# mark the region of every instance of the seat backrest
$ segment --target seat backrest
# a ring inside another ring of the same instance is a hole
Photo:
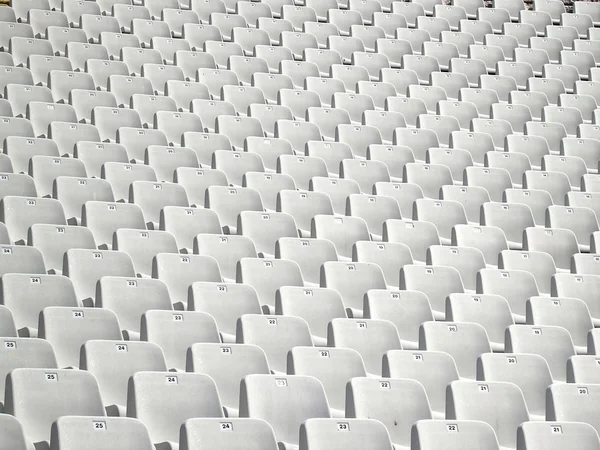
[[[265,352],[271,369],[280,373],[285,373],[287,362],[288,351],[297,346],[313,346],[309,327],[305,320],[299,317],[247,314],[238,319],[237,325],[236,342],[260,346]]]
[[[448,387],[447,392],[447,398],[446,415],[447,419],[462,420],[479,420],[487,423],[493,427],[501,446],[514,448],[516,443],[516,429],[521,423],[529,420],[529,414],[521,390],[515,385],[511,383],[490,381],[452,381]]]
[[[112,340],[122,340],[122,335],[117,317],[111,310],[95,308],[79,308],[51,306],[44,309],[40,314],[38,336],[49,341],[53,345],[57,359],[58,367],[78,367],[80,359],[80,348],[86,342],[93,339]]]
[[[391,378],[382,379],[366,378],[353,378],[347,385],[346,418],[374,419],[378,420],[386,426],[393,444],[409,447],[410,443],[411,427],[415,421],[432,418],[429,402],[424,387],[418,382],[414,380]]]
[[[301,425],[300,430],[299,444],[300,450],[306,450],[310,449],[319,450],[324,450],[336,446],[349,450],[354,449],[358,450],[367,447],[374,450],[387,450],[392,446],[388,432],[384,425],[376,420],[362,419],[349,419],[342,422],[338,419],[320,419],[314,418],[308,420]]]
[[[30,442],[36,443],[50,440],[51,424],[61,416],[72,415],[105,417],[105,413],[96,379],[91,373],[84,371],[59,369],[17,368],[8,375],[6,381],[4,412],[15,417],[21,422],[26,439]]]
[[[180,450],[201,450],[206,445],[214,445],[223,450],[236,450],[242,442],[245,450],[278,450],[273,428],[267,422],[260,419],[238,418],[219,419],[213,418],[195,418],[187,420],[182,426],[179,443]],[[231,432],[223,433],[224,429]]]
[[[187,350],[194,342],[220,342],[216,321],[211,315],[202,312],[186,311],[162,311],[147,311],[142,315],[140,333],[140,339],[155,343],[163,349],[167,363],[168,368],[184,370]]]
[[[403,350],[390,350],[383,356],[383,368],[382,375],[386,378],[403,378],[415,380],[422,384],[427,394],[432,411],[438,415],[444,415],[446,399],[445,395],[447,383],[460,379],[454,360],[448,353],[436,351],[413,350],[409,351]]]
[[[282,376],[253,374],[245,377],[241,383],[240,394],[240,417],[256,418],[266,420],[273,428],[277,441],[298,445],[298,432],[300,424],[310,418],[329,418],[330,416],[327,400],[323,386],[317,379],[309,376],[293,375]]]
[[[153,448],[148,431],[142,422],[132,418],[64,416],[59,418],[52,425],[50,443],[50,450],[74,450],[78,448],[85,448],[91,450],[98,450],[108,447],[118,450],[149,450]],[[99,434],[98,430],[102,430]]]

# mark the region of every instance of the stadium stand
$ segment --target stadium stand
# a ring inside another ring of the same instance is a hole
[[[600,450],[600,305],[600,1],[559,0],[0,0],[0,450],[122,450],[332,450],[463,450]]]

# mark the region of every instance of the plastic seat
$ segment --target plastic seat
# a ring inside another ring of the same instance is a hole
[[[34,198],[5,196],[0,203],[0,216],[7,228],[12,242],[19,244],[26,244],[28,230],[31,225],[38,223],[42,223],[60,225],[66,225],[64,211],[61,203],[57,200],[45,198]]]
[[[596,305],[589,296],[589,286],[594,286],[600,279],[594,275],[558,273],[553,276],[551,283],[551,295],[554,297],[564,297],[581,299],[587,304],[593,323],[597,325],[598,319],[598,313]]]
[[[156,175],[153,169],[149,166],[137,165],[132,165],[127,163],[113,162],[106,162],[102,168],[101,173],[102,177],[110,182],[116,199],[119,200],[125,200],[129,198],[129,189],[132,182],[137,180],[156,181]]]
[[[206,191],[206,196],[205,207],[213,210],[217,213],[221,225],[232,234],[236,234],[237,218],[239,213],[246,210],[257,211],[262,211],[263,207],[261,199],[259,194],[256,190],[248,188],[231,188],[224,186],[213,185],[208,187]],[[230,198],[232,195],[236,196],[236,201],[232,204]]]
[[[401,180],[403,175],[404,166],[415,161],[413,153],[410,147],[399,145],[371,144],[367,150],[367,159],[371,160],[384,162],[387,165],[390,176],[393,180]],[[400,113],[389,113],[384,117],[390,126],[390,131],[393,123]],[[404,203],[399,201],[401,210],[403,209]],[[386,184],[386,182],[378,182]],[[373,188],[375,191],[375,184]],[[390,196],[395,197],[395,195]]]
[[[463,293],[464,289],[460,274],[454,267],[444,266],[433,266],[407,265],[400,270],[400,289],[418,291],[426,294],[430,302],[434,317],[437,319],[443,318],[445,314],[445,300],[448,295],[452,293]]]
[[[514,324],[513,318],[511,312],[508,302],[502,297],[498,295],[462,294],[450,294],[446,301],[446,320],[456,322],[471,322],[476,323],[484,327],[489,338],[491,348],[495,351],[504,351],[504,332],[506,327]]]
[[[313,157],[318,157],[324,160],[326,164],[328,173],[334,176],[339,176],[339,171],[340,163],[345,159],[352,159],[354,156],[352,152],[352,148],[348,144],[341,142],[309,141],[306,145],[305,155]]]
[[[395,242],[405,244],[410,248],[413,260],[424,263],[426,259],[426,254],[427,248],[431,245],[440,245],[440,239],[435,225],[429,222],[405,220],[391,220],[384,222],[383,228],[383,235],[382,237],[384,242]]]
[[[551,421],[561,421],[582,422],[592,426],[597,432],[598,426],[595,414],[597,407],[594,401],[599,392],[595,385],[590,385],[582,386],[571,383],[564,384],[554,384],[549,387],[547,397],[546,418]],[[576,407],[574,401],[577,397],[578,401]]]
[[[534,450],[544,448],[552,449],[561,445],[565,442],[574,442],[580,447],[594,449],[598,444],[598,440],[591,425],[585,423],[559,422],[550,424],[542,422],[525,422],[517,428],[517,450]],[[560,431],[559,436],[554,435]]]
[[[161,209],[165,206],[189,206],[188,200],[185,190],[182,186],[173,183],[146,181],[133,181],[130,186],[129,193],[129,201],[136,204],[142,209],[146,223],[153,229],[158,229],[159,218]]]
[[[567,298],[563,297],[548,299],[541,297],[533,297],[528,301],[527,308],[527,322],[536,325],[549,325],[562,327],[566,329],[570,334],[576,349],[579,354],[585,354],[587,351],[587,335],[589,330],[593,328],[592,320],[586,302],[577,298]]]
[[[221,282],[222,278],[218,265],[215,259],[209,256],[193,255],[183,256],[176,254],[160,253],[153,259],[152,277],[161,280],[168,286],[171,300],[176,309],[180,309],[187,304],[188,294],[188,288],[195,282]]]
[[[167,287],[162,281],[150,279],[132,279],[124,277],[103,277],[98,283],[97,288],[96,307],[112,310],[117,315],[124,336],[130,340],[139,339],[140,327],[140,318],[146,311],[154,309],[159,310],[168,310],[172,308]]]
[[[515,270],[520,270],[530,272],[535,278],[539,291],[543,294],[550,294],[550,279],[556,272],[554,261],[548,253],[532,251],[510,251],[506,250],[501,252],[498,257],[498,266],[500,269]]]
[[[21,422],[26,439],[39,445],[47,445],[50,438],[50,427],[53,421],[64,415],[87,415],[103,417],[104,413],[97,384],[93,375],[84,372],[53,369],[20,368],[13,371],[8,377],[5,412],[12,415]],[[46,393],[43,404],[35,395],[31,395],[30,385],[36,385],[40,391]],[[72,394],[77,393],[77,399],[86,399],[83,403],[62,399],[61,396],[68,393]],[[57,381],[49,387],[43,385],[48,381]],[[50,392],[55,392],[54,397]]]
[[[577,241],[575,234],[570,230],[548,228],[544,229],[538,229],[530,228],[525,230],[523,237],[523,248],[528,250],[543,251],[550,254],[553,258],[558,269],[568,270],[570,266],[570,261],[571,255],[579,252]],[[556,238],[560,235],[560,239]]]
[[[142,127],[141,120],[138,113],[134,110],[130,110],[122,108],[96,107],[92,111],[92,124],[97,128],[103,142],[114,142],[117,136],[119,129],[123,127],[140,128]]]
[[[472,223],[478,224],[480,220],[480,209],[483,204],[491,201],[488,193],[486,189],[478,186],[454,186],[446,185],[441,188],[440,197],[443,200],[451,200],[461,203],[464,207],[467,220]],[[452,156],[457,153],[447,150],[450,156]]]
[[[239,234],[247,236],[253,240],[259,253],[268,257],[274,254],[276,240],[282,237],[298,237],[298,230],[294,217],[284,212],[269,213],[265,213],[254,211],[242,211],[238,217],[237,226],[237,230]]]
[[[14,273],[45,274],[46,270],[41,252],[37,249],[32,247],[4,245],[2,248],[2,257],[0,260],[0,274]]]
[[[528,135],[524,136],[514,135],[508,135],[505,139],[505,152],[514,153],[520,153],[527,156],[534,168],[540,167],[545,156],[550,154],[550,151],[547,140],[542,136]],[[520,180],[512,180],[514,185],[520,184],[524,178],[522,175]],[[528,172],[526,170],[523,175]]]
[[[274,429],[276,437],[282,445],[297,445],[298,441],[297,429],[302,422],[309,418],[316,417],[330,418],[326,397],[322,385],[317,379],[300,375],[279,377],[267,375],[249,375],[242,380],[240,398],[240,417],[246,417],[267,419]],[[273,395],[265,397],[261,393],[268,389]],[[304,401],[308,395],[311,401],[309,402]],[[281,405],[286,405],[285,409],[281,409]],[[286,428],[292,424],[291,429]],[[280,389],[285,386],[285,390]]]
[[[422,384],[428,396],[433,416],[443,418],[445,410],[445,396],[446,386],[449,382],[460,379],[454,361],[450,355],[442,352],[428,351],[405,351],[392,350],[383,355],[383,375],[387,378],[403,378],[415,380]],[[425,370],[429,367],[433,370]]]
[[[468,151],[471,155],[473,162],[480,165],[485,162],[485,155],[489,152],[495,149],[493,140],[491,135],[485,132],[474,132],[461,130],[452,132],[449,143],[451,148],[456,149],[460,149]]]
[[[237,417],[238,400],[239,398],[240,382],[247,374],[269,374],[269,368],[265,353],[257,346],[246,344],[232,344],[226,345],[215,343],[195,343],[189,348],[187,356],[187,371],[205,374],[211,377],[216,382],[224,409],[229,417]],[[228,370],[223,370],[223,358],[230,358],[235,357],[233,361],[228,361]]]
[[[386,426],[394,447],[401,448],[408,448],[410,444],[411,425],[416,421],[433,418],[425,390],[419,382],[412,380],[393,378],[394,379],[379,380],[367,378],[354,378],[348,385],[346,411],[346,417],[353,418],[369,418],[378,420]],[[402,408],[397,407],[399,399],[404,399]]]
[[[419,336],[419,347],[425,350],[442,351],[451,355],[456,361],[458,372],[462,378],[475,379],[476,373],[475,359],[482,353],[489,353],[491,349],[485,329],[480,325],[476,323],[454,323],[426,322],[421,325]],[[447,404],[446,411],[451,407]]]
[[[537,354],[545,358],[548,363],[553,379],[559,381],[566,381],[566,362],[569,357],[575,354],[575,349],[570,336],[567,330],[561,327],[540,325],[520,325],[518,326],[510,326],[507,330],[505,343],[507,352],[524,353],[530,353]]]
[[[585,252],[589,252],[588,240],[590,235],[598,230],[597,220],[593,211],[588,208],[565,206],[567,207],[555,206],[550,206],[547,210],[546,226],[549,228],[561,228],[573,231],[578,241],[580,251]]]
[[[413,183],[419,185],[423,192],[424,198],[435,199],[439,198],[439,190],[445,185],[453,185],[451,170],[446,166],[437,164],[408,163],[404,166],[403,179],[404,182]]]
[[[112,415],[124,415],[127,398],[127,386],[129,378],[138,371],[166,371],[166,365],[162,351],[157,345],[145,342],[132,342],[97,340],[92,339],[84,343],[81,349],[80,368],[93,374],[97,380],[103,402],[108,413]],[[119,369],[107,372],[106,365],[108,360],[119,361]]]
[[[289,190],[284,190],[279,192],[277,200],[277,210],[291,215],[299,229],[300,233],[303,237],[308,237],[310,233],[311,219],[318,214],[333,215],[333,207],[329,196],[323,193],[315,192],[300,192]]]
[[[264,208],[268,211],[276,211],[277,207],[277,197],[280,191],[284,190],[295,189],[295,185],[294,181],[289,175],[272,173],[252,172],[247,172],[243,178],[243,186],[256,190],[260,194]]]
[[[487,423],[493,427],[502,448],[514,448],[516,443],[516,429],[523,422],[529,420],[530,416],[521,391],[517,386],[511,383],[495,381],[490,381],[485,383],[469,381],[454,381],[448,386],[447,397],[447,419],[462,420],[479,420]],[[510,401],[503,404],[502,411],[495,408],[490,408],[490,396],[499,398],[510,399]]]
[[[31,225],[28,234],[28,244],[36,247],[41,251],[44,258],[45,266],[49,273],[60,273],[62,268],[64,252],[71,248],[80,248],[95,249],[96,247],[91,231],[69,226],[65,226],[47,225],[38,223]]]
[[[479,381],[508,382],[513,383],[521,389],[531,417],[539,420],[543,420],[545,413],[546,387],[553,383],[548,365],[542,356],[531,354],[513,354],[504,356],[497,354],[488,354],[480,355],[477,362],[477,375]],[[521,376],[521,371],[526,365],[531,376],[527,379]]]
[[[281,238],[276,242],[275,256],[279,259],[285,259],[295,261],[299,266],[301,270],[303,278],[306,282],[318,285],[320,278],[320,269],[322,264],[327,261],[337,261],[338,257],[333,243],[327,240],[321,239]]]
[[[374,449],[386,449],[390,447],[391,443],[388,433],[384,425],[374,420],[351,419],[344,423],[343,427],[347,427],[349,434],[340,434],[337,429],[338,420],[334,419],[314,419],[308,419],[300,428],[300,449],[305,450],[309,448],[322,449],[326,445],[340,445],[347,449],[360,448],[368,442],[368,445]]]
[[[493,428],[485,422],[466,420],[462,421],[424,420],[420,420],[413,425],[411,440],[412,448],[423,450],[432,450],[442,442],[450,448],[462,448],[469,445],[474,440],[479,443],[482,442],[487,448],[495,450],[500,448]],[[459,433],[455,432],[459,429]]]
[[[0,30],[2,30],[2,39],[0,39],[0,46],[4,52],[9,49],[10,40],[14,37],[21,37],[33,39],[34,37],[33,28],[29,24],[12,22],[3,22],[0,26]]]
[[[374,104],[377,108],[384,108],[386,99],[391,96],[396,96],[396,89],[394,85],[390,83],[380,82],[371,82],[359,81],[357,84],[357,94],[364,94],[369,95],[372,97]]]
[[[277,445],[272,427],[266,421],[258,419],[245,419],[229,418],[226,424],[231,426],[232,433],[223,433],[221,426],[223,419],[199,418],[187,420],[182,426],[182,430],[180,440],[180,446],[181,450],[196,450],[206,443],[214,444],[223,449],[234,450],[240,442],[246,442],[248,450],[256,450],[260,449],[269,450],[273,450],[277,449]]]
[[[443,244],[448,244],[451,239],[452,228],[458,224],[467,224],[467,218],[464,208],[461,203],[448,200],[438,200],[425,198],[415,200],[413,207],[413,219],[421,221],[426,221],[434,224],[438,232],[440,239]]]
[[[270,312],[274,310],[277,290],[282,286],[303,286],[302,274],[297,263],[293,261],[277,259],[271,259],[247,258],[240,258],[237,267],[236,282],[247,284],[253,287],[257,292],[258,297],[264,311]]]
[[[485,155],[484,163],[486,167],[497,168],[507,170],[511,179],[512,185],[516,187],[522,187],[522,180],[526,171],[531,170],[532,166],[529,157],[524,153],[496,152],[489,152]]]
[[[140,340],[151,342],[163,349],[167,366],[172,370],[182,371],[186,365],[186,350],[193,344],[199,342],[215,343],[220,341],[217,325],[213,317],[206,313],[189,311],[185,312],[174,312],[164,310],[160,311],[147,311],[142,315]],[[177,340],[172,339],[172,335],[177,335]]]
[[[277,167],[277,172],[291,176],[299,189],[305,189],[309,187],[310,179],[316,176],[321,176],[326,177],[328,174],[327,168],[324,161],[320,158],[312,156],[304,156],[282,155],[278,158]],[[295,124],[300,122],[291,122]],[[278,121],[277,126],[279,125],[280,121]]]
[[[178,442],[180,425],[188,419],[195,417],[223,417],[222,407],[214,380],[205,374],[180,373],[176,375],[168,372],[141,372],[134,375],[130,381],[128,393],[128,416],[136,417],[149,427],[151,440],[158,445],[173,445]],[[166,410],[171,412],[166,415],[161,412]]]
[[[15,273],[5,273],[2,284],[3,305],[11,309],[14,319],[14,323],[20,335],[36,337],[39,313],[47,306],[64,306],[77,307],[77,302],[72,284],[64,277]]]
[[[482,269],[477,276],[477,293],[486,294],[495,294],[504,297],[509,303],[513,318],[516,323],[525,323],[526,304],[527,300],[531,297],[539,295],[538,287],[532,274],[523,270],[493,269]]]
[[[400,113],[404,116],[405,122],[410,127],[416,127],[417,120],[419,115],[427,113],[427,107],[425,103],[422,99],[414,97],[409,98],[393,97],[387,97],[385,107],[386,111]]]
[[[454,227],[452,235],[451,245],[467,247],[474,247],[479,249],[483,253],[486,264],[493,266],[497,265],[498,255],[502,250],[508,250],[508,243],[503,231],[499,228],[490,226],[464,225],[459,224]]]
[[[327,327],[329,322],[336,318],[346,318],[346,314],[340,294],[331,289],[314,288],[308,289],[302,287],[282,286],[277,292],[276,296],[275,309],[276,315],[293,316],[299,317],[306,320],[311,330],[312,342],[316,345],[326,345],[327,341]],[[306,297],[312,297],[310,300]]]
[[[330,197],[335,213],[341,215],[345,215],[346,201],[347,196],[353,193],[360,193],[360,187],[356,181],[352,179],[333,178],[329,178],[321,176],[316,176],[311,179],[309,183],[309,189],[314,191],[327,193]]]
[[[386,280],[386,284],[394,288],[398,286],[398,277],[401,267],[407,264],[412,264],[413,261],[409,246],[399,243],[383,243],[367,241],[360,241],[355,243],[353,251],[353,260],[357,262],[368,262],[378,264],[383,272]]]
[[[432,86],[438,86],[444,88],[449,99],[453,99],[455,100],[459,98],[461,88],[469,88],[469,81],[465,74],[461,73],[454,73],[434,72],[430,74],[430,82]],[[448,101],[440,100],[438,103],[438,110],[441,105],[451,103]],[[468,128],[468,123],[463,126],[463,128]]]
[[[51,306],[46,308],[40,313],[39,330],[39,337],[48,340],[54,347],[59,367],[78,367],[79,359],[79,352],[81,345],[91,339],[101,339],[118,340],[122,338],[117,317],[112,311],[106,310],[87,308],[74,309],[70,307]]]
[[[429,302],[425,294],[417,291],[400,291],[392,290],[370,289],[365,296],[363,313],[366,319],[371,319],[388,320],[396,325],[403,349],[414,349],[418,348],[418,332],[420,324],[426,321],[433,320],[433,316]],[[384,363],[384,376],[386,376]]]
[[[275,373],[285,373],[288,351],[297,346],[312,346],[312,340],[308,326],[305,320],[299,317],[285,316],[267,316],[247,314],[238,319],[236,340],[238,343],[259,345],[265,352],[271,369]],[[243,416],[243,408],[240,402],[240,416]]]
[[[134,277],[135,275],[130,257],[126,254],[121,252],[115,252],[97,251],[90,249],[75,249],[73,248],[66,251],[62,268],[63,274],[72,278],[78,299],[82,301],[94,300],[95,293],[96,281],[102,277],[111,275],[118,276],[129,276]],[[87,261],[85,266],[80,266],[77,264]]]
[[[546,190],[551,195],[553,203],[559,205],[564,205],[566,195],[571,189],[571,188],[568,176],[564,173],[560,172],[550,172],[546,171],[542,172],[538,171],[526,171],[523,180],[523,188],[528,189],[539,189]]]
[[[362,262],[352,262],[352,263],[332,261],[327,261],[323,263],[321,270],[321,286],[337,290],[340,294],[347,309],[348,314],[354,317],[362,317],[363,299],[364,295],[371,289],[385,289],[386,285],[383,273],[380,267],[374,263]]]
[[[230,236],[214,234],[199,234],[194,239],[194,253],[215,258],[219,264],[222,275],[227,279],[234,280],[236,276],[236,266],[238,261],[244,257],[252,257],[256,259],[257,255],[254,243],[249,237],[232,235]]]

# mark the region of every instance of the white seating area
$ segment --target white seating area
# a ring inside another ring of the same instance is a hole
[[[600,271],[600,1],[516,0],[12,0],[0,9],[0,431],[0,450],[600,450]]]

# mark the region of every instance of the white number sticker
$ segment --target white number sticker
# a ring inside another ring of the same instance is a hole
[[[30,283],[35,284],[41,284],[41,278],[37,277],[31,277],[30,279]]]
[[[178,377],[176,376],[166,376],[166,383],[169,384],[178,384]]]
[[[329,351],[325,350],[320,350],[319,353],[320,357],[325,358],[329,358],[330,354],[329,355]]]
[[[588,394],[588,390],[587,387],[578,387],[577,389],[578,393],[582,395],[586,395]]]
[[[271,325],[277,325],[277,319],[273,318],[268,318],[268,324]]]
[[[127,286],[130,287],[137,287],[137,281],[133,280],[127,280]]]
[[[379,384],[380,384],[380,388],[385,389],[390,389],[391,387],[391,383],[388,381],[380,381]]]
[[[455,424],[447,424],[447,426],[446,427],[448,432],[458,432],[458,426]]]
[[[233,431],[233,428],[232,423],[228,422],[222,422],[221,424],[220,422],[220,427],[221,431]]]
[[[93,421],[93,429],[98,430],[105,431],[106,429],[106,422],[102,421]]]
[[[84,315],[83,311],[76,310],[72,312],[73,318],[83,318],[84,316]]]
[[[457,330],[457,326],[455,325],[448,325],[448,331],[452,332],[456,332]]]
[[[274,381],[276,381],[276,386],[281,387],[287,387],[288,383],[287,384],[287,379],[283,378],[278,378]]]
[[[554,434],[562,434],[562,426],[558,425],[551,425],[551,432]]]
[[[542,335],[542,330],[539,328],[533,328],[533,334],[536,335]]]
[[[349,428],[349,423],[345,422],[338,422],[337,425],[337,430],[340,431],[349,431],[350,427]]]
[[[15,341],[5,341],[4,344],[5,348],[11,350],[16,349],[17,346]]]
[[[517,358],[514,356],[507,356],[507,363],[510,364],[516,364],[517,362]]]
[[[128,352],[128,349],[126,344],[116,344],[116,350],[119,352]]]
[[[423,355],[421,354],[413,354],[413,359],[416,361],[423,361]]]
[[[174,314],[173,316],[173,320],[176,321],[183,321],[184,319],[183,315],[181,314]]]
[[[367,328],[367,326],[366,322],[359,322],[357,323],[358,327],[358,328],[365,329]]]
[[[57,373],[45,373],[45,377],[46,381],[57,381],[58,379]]]
[[[488,385],[478,385],[478,390],[481,392],[489,392],[489,390]]]
[[[224,354],[231,355],[232,353],[231,347],[221,347],[221,353]]]

